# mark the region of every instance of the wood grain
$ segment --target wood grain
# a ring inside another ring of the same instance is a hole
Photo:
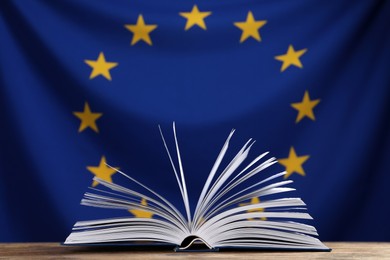
[[[332,252],[299,252],[257,251],[239,251],[217,252],[191,253],[176,253],[169,249],[138,248],[130,247],[91,247],[69,246],[63,246],[58,243],[0,243],[0,259],[102,259],[140,259],[144,260],[155,259],[200,259],[204,260],[209,259],[302,259],[390,259],[390,243],[374,243],[342,242],[329,242],[325,244],[333,249]]]

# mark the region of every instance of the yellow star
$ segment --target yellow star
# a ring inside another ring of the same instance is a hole
[[[302,68],[303,66],[299,58],[307,51],[307,49],[303,49],[298,51],[295,51],[292,45],[289,45],[288,49],[286,54],[283,55],[275,56],[275,59],[283,62],[281,69],[281,73],[282,72],[287,69],[290,65],[293,65],[297,67]]]
[[[136,218],[152,218],[153,214],[153,213],[147,211],[132,209],[134,210],[129,210],[129,212],[133,214]],[[141,205],[146,206],[147,206],[147,202],[146,199],[142,198],[141,203]]]
[[[249,11],[245,22],[235,22],[234,25],[243,31],[240,39],[240,43],[241,43],[251,36],[253,38],[260,42],[261,38],[258,30],[266,24],[267,22],[266,20],[262,20],[256,21],[251,11]]]
[[[90,75],[90,79],[92,79],[100,75],[104,76],[106,79],[111,80],[111,76],[109,70],[119,65],[115,62],[107,62],[103,53],[104,52],[100,52],[100,53],[97,60],[85,60],[85,63],[92,67],[92,71]]]
[[[97,177],[108,182],[112,182],[112,180],[111,176],[117,172],[115,171],[121,169],[117,167],[111,168],[106,165],[106,160],[105,156],[102,156],[99,166],[96,167],[92,166],[87,166],[87,169],[93,174]],[[97,181],[93,181],[92,186],[94,187],[98,185],[99,184]]]
[[[244,203],[238,205],[240,206],[244,206],[253,204],[257,204],[260,203],[260,199],[258,197],[254,197],[254,199],[253,197],[249,203]],[[258,208],[256,209],[252,209],[247,211],[248,213],[253,212],[264,212],[264,209],[262,208]],[[263,218],[259,218],[262,220],[266,220],[266,217],[261,217]],[[254,219],[250,219],[248,220],[252,220]]]
[[[203,29],[206,30],[206,26],[204,20],[206,17],[210,16],[212,12],[200,12],[197,6],[198,5],[194,5],[192,10],[190,11],[192,12],[180,12],[179,15],[187,19],[185,30],[187,30],[194,26],[195,25],[197,25]]]
[[[313,111],[314,107],[317,106],[321,99],[311,100],[310,99],[308,91],[305,91],[304,96],[302,100],[302,102],[296,103],[292,103],[291,105],[294,109],[298,110],[298,114],[296,119],[296,123],[300,122],[305,116],[306,116],[313,120],[314,122],[315,118]]]
[[[141,14],[138,16],[137,23],[134,25],[130,24],[126,24],[125,27],[127,29],[133,33],[133,36],[131,44],[132,45],[136,44],[138,41],[142,40],[148,44],[152,46],[152,42],[149,35],[151,32],[157,28],[157,25],[153,24],[149,25],[145,24],[144,20],[142,15]]]
[[[89,127],[98,133],[99,132],[98,128],[96,124],[96,120],[102,116],[102,113],[92,113],[90,109],[89,105],[86,101],[85,103],[84,110],[83,112],[73,112],[73,114],[81,120],[81,123],[78,132],[82,132],[84,130],[88,127]]]
[[[301,156],[297,156],[295,151],[293,147],[291,147],[290,150],[288,158],[278,160],[279,163],[286,167],[286,172],[287,172],[284,177],[286,179],[293,173],[295,172],[305,177],[305,173],[302,167],[302,165],[305,161],[309,159],[310,155]]]

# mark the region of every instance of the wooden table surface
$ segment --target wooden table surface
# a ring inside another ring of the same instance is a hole
[[[178,253],[168,249],[164,250],[149,248],[119,247],[91,247],[69,246],[63,246],[58,243],[0,243],[0,259],[141,259],[145,260],[152,259],[200,259],[204,260],[209,259],[288,259],[384,259],[390,259],[390,243],[371,243],[349,242],[329,242],[324,244],[333,249],[332,252],[280,252],[258,251],[228,251],[228,252]]]

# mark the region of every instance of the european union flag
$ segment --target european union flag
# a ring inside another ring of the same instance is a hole
[[[119,178],[106,163],[127,173],[173,200],[179,195],[157,128],[158,123],[166,130],[175,120],[191,199],[194,203],[226,137],[232,128],[237,129],[231,150],[236,152],[244,141],[252,137],[257,140],[254,150],[258,153],[268,151],[279,160],[274,172],[286,170],[285,178],[293,180],[298,194],[306,203],[322,240],[346,240],[389,241],[390,155],[390,1],[290,1],[286,0],[270,1],[227,0],[219,1],[159,1],[155,0],[97,1],[78,0],[58,1],[6,1],[0,1],[0,139],[0,241],[63,241],[76,220],[98,218],[106,215],[153,217],[149,212],[114,212],[80,206],[79,202],[88,186],[98,186],[92,179],[95,175],[110,182]],[[256,203],[263,198],[254,198],[247,203]]]

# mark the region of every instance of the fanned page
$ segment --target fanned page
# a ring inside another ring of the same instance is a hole
[[[248,164],[242,166],[254,143],[251,139],[240,149],[231,161],[221,170],[223,160],[234,132],[232,131],[225,142],[207,179],[192,215],[180,154],[175,124],[173,124],[173,129],[177,159],[175,163],[160,127],[161,136],[176,178],[185,209],[185,216],[171,203],[161,195],[139,181],[118,170],[116,170],[130,181],[132,189],[94,177],[94,181],[98,182],[100,188],[90,188],[81,201],[82,205],[104,208],[124,210],[139,210],[153,213],[153,218],[134,218],[124,217],[77,222],[64,244],[70,245],[79,244],[130,244],[136,242],[176,245],[180,249],[185,250],[200,242],[210,249],[223,248],[241,248],[281,250],[331,250],[315,237],[319,234],[314,227],[298,221],[312,218],[306,211],[306,206],[301,199],[281,197],[287,192],[294,191],[292,187],[287,187],[292,181],[283,179],[285,172],[278,173],[253,183],[253,179],[276,162],[275,158],[264,159],[267,153],[261,154]],[[252,204],[245,203],[254,197],[262,197],[260,202]],[[139,203],[141,197],[149,202],[145,206]]]

